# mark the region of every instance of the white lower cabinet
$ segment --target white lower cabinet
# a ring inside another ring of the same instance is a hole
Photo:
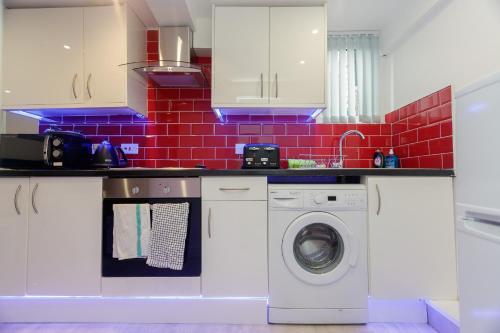
[[[386,299],[456,299],[457,293],[456,259],[453,202],[453,183],[451,177],[368,177],[369,223],[370,295],[375,298]]]
[[[44,177],[42,178],[10,178],[0,179],[0,207],[2,211],[0,241],[0,262],[3,267],[10,267],[1,273],[0,295],[96,296],[101,294],[101,274],[100,270],[101,246],[102,178],[80,178]]]
[[[202,209],[202,296],[207,297],[267,297],[268,293],[267,272],[267,198],[266,189],[264,189],[264,198],[260,200],[203,200]],[[244,184],[242,185],[234,182],[231,188],[235,193],[236,198],[241,191],[252,191],[252,185]],[[214,178],[203,178],[202,188],[218,182]],[[227,182],[231,177],[224,177]]]
[[[29,178],[2,178],[0,181],[0,265],[1,269],[0,274],[0,296],[20,296],[25,294],[26,284],[27,233],[28,227],[28,206]]]

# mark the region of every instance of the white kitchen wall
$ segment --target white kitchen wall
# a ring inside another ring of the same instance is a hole
[[[500,72],[500,0],[452,0],[424,26],[419,29],[404,42],[399,45],[389,56],[392,63],[392,103],[394,108],[398,108],[451,84],[457,90],[494,72]]]
[[[1,63],[2,65],[3,35],[3,10],[4,6],[3,4],[3,0],[0,0],[0,92],[2,88],[2,68]],[[5,116],[4,112],[0,109],[0,134],[5,132]],[[0,94],[0,105],[2,105],[2,94]]]

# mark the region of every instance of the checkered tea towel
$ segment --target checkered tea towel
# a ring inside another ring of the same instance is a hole
[[[182,270],[184,258],[185,243],[187,232],[189,209],[189,202],[176,204],[156,204],[152,205],[153,213],[149,255],[147,261],[147,265],[160,268],[169,268],[175,270]]]

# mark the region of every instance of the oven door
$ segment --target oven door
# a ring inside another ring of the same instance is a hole
[[[199,179],[173,179],[105,179],[104,181],[102,254],[102,277],[199,277],[201,273],[201,203]],[[154,204],[181,203],[189,203],[188,223],[183,266],[182,270],[174,270],[167,268],[159,268],[148,266],[145,258],[139,258],[120,260],[113,258],[113,229],[114,225],[113,204],[139,204],[143,203]]]

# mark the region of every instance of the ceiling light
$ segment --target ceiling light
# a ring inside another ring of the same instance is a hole
[[[5,88],[4,93],[9,94],[11,93],[11,90],[7,89],[6,90]]]
[[[303,65],[304,63],[305,65],[305,61],[304,60],[300,60],[300,62],[299,63]]]
[[[312,34],[318,34],[319,32],[319,30],[317,29],[313,29],[312,32]]]
[[[71,49],[71,46],[67,45],[63,45],[63,48],[67,50]]]

